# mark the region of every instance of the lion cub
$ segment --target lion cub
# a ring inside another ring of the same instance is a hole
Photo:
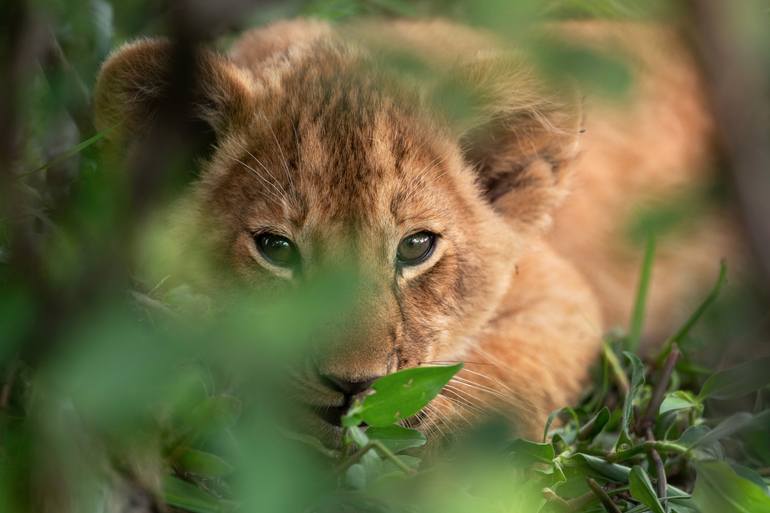
[[[273,288],[302,281],[340,258],[347,258],[368,278],[358,297],[356,322],[345,328],[339,341],[312,357],[296,378],[297,395],[313,413],[319,435],[338,432],[339,414],[376,378],[407,367],[464,361],[467,366],[418,419],[424,429],[452,430],[489,409],[509,415],[521,435],[536,435],[549,411],[576,400],[599,349],[602,333],[608,326],[625,321],[636,280],[637,253],[614,242],[623,219],[636,201],[666,193],[694,179],[706,167],[712,127],[692,63],[670,33],[643,27],[563,26],[572,38],[625,50],[635,57],[637,78],[629,105],[615,105],[546,87],[521,57],[499,49],[493,37],[445,22],[391,22],[334,28],[322,22],[300,20],[280,23],[244,34],[227,56],[205,51],[197,57],[197,80],[191,93],[196,115],[215,133],[216,145],[189,194],[190,216],[207,229],[201,231],[227,269],[251,287]],[[141,135],[168,92],[173,46],[163,40],[142,40],[117,50],[101,70],[95,100],[98,127],[120,126],[116,137],[127,142]],[[712,272],[725,244],[724,231],[707,224],[695,231],[687,252],[663,253],[655,273],[667,278],[653,287],[652,327],[663,329],[676,319],[675,299],[707,270]],[[395,72],[381,61],[408,53],[435,71],[419,78]],[[445,92],[454,90],[466,91],[466,116],[452,116],[439,107]]]

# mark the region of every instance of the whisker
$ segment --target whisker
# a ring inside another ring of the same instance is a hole
[[[273,188],[281,199],[282,201],[289,202],[288,196],[285,190],[281,187],[279,187],[280,183],[268,168],[245,146],[245,144],[239,141],[237,143],[241,150],[247,153],[262,169],[269,176],[271,180],[269,181],[264,177],[258,173],[255,174],[265,183]]]
[[[466,408],[472,411],[477,414],[483,414],[483,409],[477,405],[472,402],[476,398],[471,396],[460,389],[456,388],[451,385],[446,385],[444,388],[452,392],[452,396],[445,394],[441,394],[445,397],[450,400],[455,400],[461,404]]]
[[[267,125],[270,131],[271,132],[277,148],[280,154],[283,165],[287,179],[292,187],[293,188],[293,183],[290,171],[288,165],[288,161],[286,158],[276,134],[271,124],[263,112],[262,117]]]
[[[265,192],[268,196],[279,204],[284,202],[283,193],[271,182],[262,176],[261,176],[259,172],[244,162],[238,159],[233,157],[233,160],[244,166],[247,169],[255,176],[268,186],[272,187],[275,191],[267,190]]]

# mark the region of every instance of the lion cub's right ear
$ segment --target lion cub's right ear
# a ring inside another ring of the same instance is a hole
[[[160,112],[172,106],[209,125],[217,137],[247,122],[254,96],[254,87],[249,73],[239,68],[225,57],[207,50],[198,50],[191,59],[177,58],[177,47],[169,40],[149,39],[128,44],[115,51],[103,65],[98,78],[94,95],[95,122],[98,130],[110,130],[111,138],[125,139],[137,136],[150,127]]]

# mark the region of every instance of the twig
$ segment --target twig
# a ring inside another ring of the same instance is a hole
[[[620,509],[617,506],[612,500],[603,488],[593,479],[589,477],[590,478],[586,478],[587,483],[593,492],[599,499],[605,508],[609,513],[621,513]]]
[[[674,344],[666,360],[659,380],[655,387],[651,398],[645,413],[639,420],[637,424],[637,433],[643,433],[654,425],[659,410],[664,398],[672,374],[679,357],[681,353]]]
[[[669,511],[669,506],[667,502],[667,480],[663,461],[658,452],[653,448],[649,450],[649,455],[655,467],[657,476],[657,481],[656,485],[658,498],[660,498],[666,513]],[[651,427],[646,428],[646,436],[648,441],[654,442],[655,440]]]
[[[571,507],[567,500],[566,500],[561,497],[550,488],[545,488],[541,491],[543,496],[550,505],[557,508],[562,511],[572,511]]]
[[[371,441],[355,452],[338,468],[338,472],[341,473],[345,472],[349,467],[356,463],[370,450],[374,449],[385,459],[387,459],[394,463],[398,468],[408,475],[413,475],[416,471],[407,465],[396,455],[381,443],[380,441],[375,440]]]

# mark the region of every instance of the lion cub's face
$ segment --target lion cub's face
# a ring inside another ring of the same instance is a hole
[[[252,287],[265,288],[297,286],[341,262],[353,268],[361,278],[355,299],[356,310],[348,322],[338,328],[339,338],[319,348],[297,378],[303,389],[298,395],[314,405],[333,423],[355,395],[365,390],[374,379],[403,368],[459,358],[464,347],[489,317],[508,283],[512,264],[512,231],[480,196],[473,176],[460,157],[455,143],[438,134],[436,128],[383,99],[376,90],[338,88],[321,103],[298,92],[265,99],[249,128],[223,143],[197,186],[205,204],[203,211],[215,217],[214,226],[223,232],[221,247],[235,271]]]
[[[549,111],[533,109],[532,93],[523,94],[527,107],[504,103],[496,115],[489,105],[481,106],[488,119],[462,134],[440,125],[421,103],[421,95],[376,76],[373,66],[360,65],[364,54],[339,44],[319,44],[302,52],[290,51],[262,62],[236,64],[210,52],[198,56],[198,85],[189,92],[196,113],[218,136],[213,157],[203,166],[192,195],[204,238],[210,239],[222,264],[249,286],[269,293],[280,287],[299,287],[327,268],[344,262],[360,276],[353,315],[339,326],[334,342],[315,349],[294,377],[296,395],[333,425],[350,401],[378,377],[406,367],[457,360],[490,319],[509,286],[519,243],[532,227],[542,226],[559,193],[558,182],[564,134]],[[102,126],[122,125],[124,138],[140,133],[168,91],[171,48],[166,42],[146,41],[120,49],[104,66],[96,91],[97,123]],[[500,85],[493,66],[486,62],[463,71],[473,85],[490,86],[490,92],[514,90]],[[477,95],[491,102],[492,93]]]

